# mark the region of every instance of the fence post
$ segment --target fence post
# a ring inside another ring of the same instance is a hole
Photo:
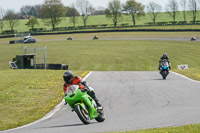
[[[44,47],[44,60],[45,70],[47,66],[46,65],[46,47]]]

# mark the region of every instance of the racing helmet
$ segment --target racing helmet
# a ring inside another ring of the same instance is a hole
[[[167,56],[168,58],[167,53],[163,53],[163,58],[167,58]]]
[[[72,84],[73,80],[73,75],[72,71],[66,71],[65,73],[64,71],[63,77],[64,81],[68,84]]]

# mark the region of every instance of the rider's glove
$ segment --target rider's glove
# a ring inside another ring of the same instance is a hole
[[[80,91],[84,92],[88,92],[90,90],[86,87],[85,87]]]
[[[80,83],[85,86],[86,85],[86,81],[81,81]]]
[[[80,91],[83,92],[87,92],[87,90],[88,89],[84,88]]]

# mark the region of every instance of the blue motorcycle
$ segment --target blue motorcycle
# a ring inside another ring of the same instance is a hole
[[[160,69],[160,74],[161,74],[163,79],[167,79],[166,78],[169,73],[169,69],[170,70],[169,64],[167,60],[163,60],[161,63],[161,65],[159,69]]]

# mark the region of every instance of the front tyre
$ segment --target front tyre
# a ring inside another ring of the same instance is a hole
[[[167,75],[167,71],[162,71],[161,74],[164,80],[165,80],[168,74]]]
[[[99,113],[97,118],[94,119],[98,122],[103,122],[105,120],[104,111],[102,110],[97,112]]]
[[[75,110],[77,114],[81,121],[85,124],[89,124],[90,122],[90,118],[88,113],[84,111],[80,105],[77,105],[75,108]]]

